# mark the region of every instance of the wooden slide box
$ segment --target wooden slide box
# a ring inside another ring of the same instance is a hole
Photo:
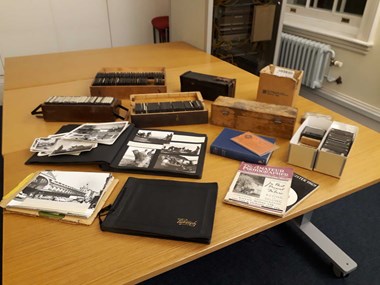
[[[199,124],[208,123],[208,111],[204,103],[202,96],[200,92],[194,91],[196,92],[185,92],[153,94],[135,94],[130,96],[131,106],[130,117],[131,123],[135,124],[136,127],[143,128],[147,127],[170,126],[176,125]],[[136,103],[151,103],[164,102],[187,101],[193,101],[198,99],[203,106],[203,110],[178,111],[153,113],[144,113],[136,114],[135,109]]]
[[[45,102],[41,104],[30,113],[33,115],[41,116],[45,121],[58,122],[107,122],[114,121],[118,118],[123,120],[128,117],[128,109],[122,106],[120,100],[116,98],[112,98],[112,102],[100,104],[90,103],[53,103]],[[124,110],[124,116],[121,115],[120,109]]]
[[[91,85],[90,90],[91,96],[109,96],[121,99],[129,99],[130,95],[133,94],[158,93],[163,93],[167,92],[167,88],[166,84],[162,85],[156,85],[151,84],[147,85],[125,85],[95,86]],[[99,72],[106,73],[110,73],[121,72],[130,73],[137,72],[135,73],[144,72],[163,72],[165,75],[165,81],[166,79],[165,68],[161,67],[131,67],[125,68],[119,67],[121,68],[102,68]]]
[[[298,111],[296,108],[288,106],[278,105],[227,97],[220,96],[211,104],[211,117],[210,121],[212,124],[235,129],[245,131],[249,131],[258,134],[289,139],[292,137]]]

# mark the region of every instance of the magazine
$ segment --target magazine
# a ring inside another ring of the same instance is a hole
[[[283,216],[285,214],[293,175],[293,169],[288,167],[278,167],[241,162],[240,166],[236,174],[224,199],[225,202],[231,204],[279,216]]]
[[[305,199],[315,191],[319,186],[320,185],[312,181],[307,178],[300,175],[294,172],[291,187],[287,204],[286,213],[287,213],[294,208]]]

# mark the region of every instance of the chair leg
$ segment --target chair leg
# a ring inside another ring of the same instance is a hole
[[[156,43],[156,32],[154,27],[153,29],[153,33],[154,43]]]

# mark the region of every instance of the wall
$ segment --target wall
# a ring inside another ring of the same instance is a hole
[[[54,52],[101,48],[137,44],[153,43],[153,34],[151,20],[154,16],[169,15],[170,11],[170,0],[83,0],[79,1],[75,0],[0,0],[0,53],[3,63],[5,57],[38,54]]]
[[[0,105],[2,102],[4,66],[4,58],[9,57],[58,52],[112,47],[139,44],[153,43],[153,32],[151,20],[155,16],[170,15],[170,0],[79,0],[16,0],[0,0]]]
[[[109,15],[111,30],[112,46],[122,46],[134,44],[144,44],[153,43],[153,31],[151,23],[151,19],[158,16],[170,15],[170,0],[112,0],[108,0]]]
[[[171,13],[170,26],[171,40],[176,41],[185,41],[202,50],[210,52],[211,38],[211,32],[212,12],[209,7],[214,2],[209,0],[194,0],[190,1],[186,0],[173,0],[171,3]]]
[[[348,96],[349,101],[351,97],[355,101],[351,104],[369,104],[377,108],[380,108],[380,76],[379,72],[380,60],[380,26],[377,29],[373,48],[365,55],[352,52],[339,48],[333,47],[336,52],[336,58],[344,64],[342,68],[333,68],[331,74],[335,77],[339,75],[342,77],[343,83],[339,85],[335,83],[327,83],[324,85],[327,92],[333,93],[337,97],[341,96],[342,97]],[[356,102],[355,100],[358,100],[362,102]]]

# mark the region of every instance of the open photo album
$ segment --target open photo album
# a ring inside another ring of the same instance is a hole
[[[202,174],[207,140],[207,136],[203,134],[166,130],[140,129],[127,122],[116,122],[112,123],[106,123],[75,125],[64,125],[57,133],[44,138],[36,138],[30,149],[35,154],[25,162],[28,164],[98,164],[104,171],[129,172],[137,172],[141,173],[152,172],[157,175],[181,176],[195,178],[201,178]]]

